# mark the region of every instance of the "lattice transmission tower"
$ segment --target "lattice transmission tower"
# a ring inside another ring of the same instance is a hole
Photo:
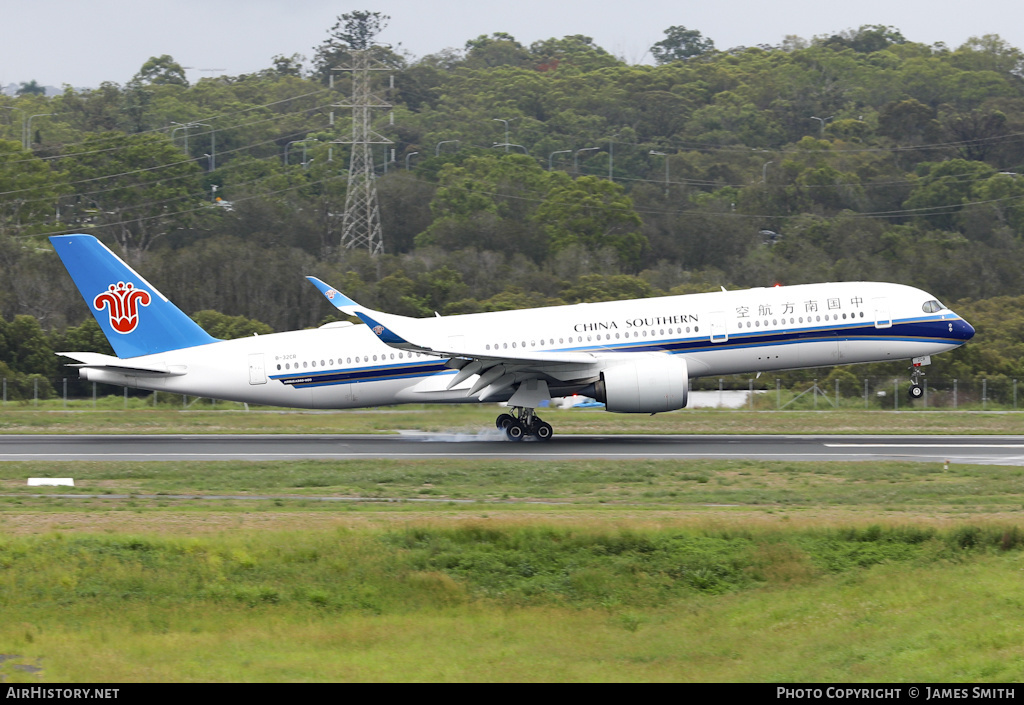
[[[372,110],[390,108],[390,104],[371,92],[370,71],[387,71],[392,69],[380,65],[370,55],[372,50],[351,50],[352,66],[333,69],[352,72],[352,97],[350,102],[338,103],[336,107],[351,108],[353,115],[352,133],[351,140],[336,140],[342,144],[351,144],[351,155],[340,245],[343,249],[364,248],[374,255],[383,253],[383,241],[372,150],[372,145],[382,144],[387,145],[394,142],[372,130]]]

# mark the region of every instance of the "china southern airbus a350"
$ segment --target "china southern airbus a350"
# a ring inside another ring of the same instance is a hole
[[[868,362],[913,359],[911,396],[921,396],[920,365],[929,364],[931,355],[956,348],[975,335],[971,325],[926,292],[904,285],[869,282],[823,283],[417,319],[367,309],[316,278],[309,279],[341,313],[360,318],[366,325],[331,323],[319,328],[225,341],[214,339],[93,236],[78,234],[49,238],[116,353],[116,357],[90,352],[59,353],[77,361],[81,377],[96,382],[244,402],[300,408],[336,409],[410,403],[507,402],[510,410],[495,421],[513,441],[528,435],[545,442],[553,431],[534,411],[551,396],[586,395],[605,403],[607,411],[648,414],[685,408],[689,378]]]

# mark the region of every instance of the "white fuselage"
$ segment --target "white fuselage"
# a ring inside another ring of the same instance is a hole
[[[412,332],[438,350],[464,350],[481,356],[522,355],[533,353],[595,353],[610,364],[639,355],[668,354],[682,356],[692,377],[906,359],[931,355],[957,347],[974,333],[968,324],[918,288],[886,283],[852,282],[766,288],[410,320]],[[244,402],[302,408],[350,408],[412,402],[474,402],[473,377],[446,389],[456,371],[445,365],[448,358],[400,350],[386,345],[365,325],[331,324],[322,328],[218,342],[131,359],[145,365],[162,365],[183,372],[175,375],[133,374],[107,369],[82,370],[86,380]],[[589,381],[573,375],[563,363],[548,380],[552,395],[570,394],[586,387]]]

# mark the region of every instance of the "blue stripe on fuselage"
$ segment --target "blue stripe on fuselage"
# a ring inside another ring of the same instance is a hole
[[[371,367],[363,367],[346,370],[338,370],[306,371],[281,375],[271,375],[270,378],[294,387],[301,388],[350,383],[413,378],[427,376],[447,371],[453,374],[456,372],[445,367],[445,360],[435,362]]]

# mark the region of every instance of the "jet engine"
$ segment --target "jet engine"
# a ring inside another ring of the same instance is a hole
[[[637,361],[613,366],[602,371],[600,380],[595,383],[595,399],[605,403],[607,411],[623,413],[652,413],[683,409],[687,404],[688,374],[686,361],[672,355],[660,355],[643,358]]]

